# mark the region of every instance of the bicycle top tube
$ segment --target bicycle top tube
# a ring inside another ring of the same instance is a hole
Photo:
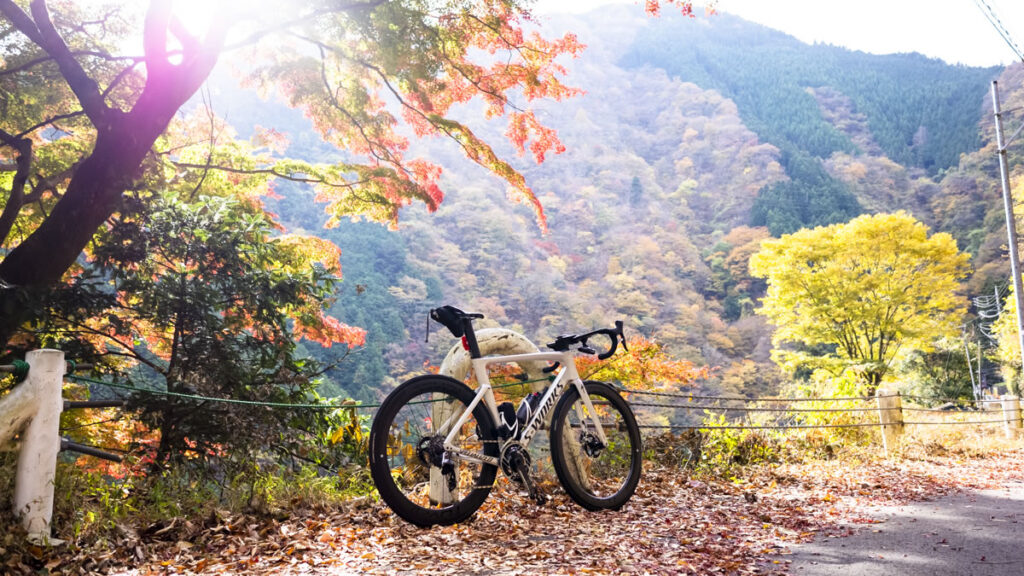
[[[571,353],[567,352],[549,351],[534,352],[522,353],[474,358],[474,364],[479,362],[486,366],[493,364],[502,363],[536,362],[540,361],[561,362],[571,361],[572,357]]]
[[[568,334],[558,336],[554,342],[548,343],[547,347],[560,353],[568,352],[573,345],[578,345],[578,351],[589,354],[595,354],[602,360],[609,358],[615,353],[619,344],[628,351],[623,331],[623,321],[616,321],[614,328],[596,330],[580,334]],[[454,336],[462,339],[463,346],[469,353],[471,359],[478,359],[482,357],[476,338],[472,320],[484,318],[483,314],[475,313],[467,313],[452,306],[447,305],[430,310],[429,317],[447,327]],[[588,340],[595,336],[603,336],[609,338],[609,347],[604,352],[600,353],[589,345]],[[429,339],[429,319],[426,330]],[[535,360],[542,360],[545,358],[531,358]],[[551,360],[555,361],[560,360],[556,358]]]

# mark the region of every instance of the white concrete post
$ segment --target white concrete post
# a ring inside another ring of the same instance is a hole
[[[892,456],[898,439],[904,429],[901,405],[900,393],[879,388],[876,392],[876,397],[882,429],[883,446],[886,456]]]
[[[30,396],[31,402],[16,404],[24,411],[27,406],[32,409],[28,416],[31,420],[22,433],[14,493],[14,510],[21,518],[30,540],[44,543],[53,542],[50,538],[50,522],[52,517],[54,482],[57,456],[60,449],[59,420],[63,408],[62,385],[65,369],[64,352],[57,350],[43,349],[29,352],[25,357],[30,367],[27,380],[12,392]],[[24,412],[10,418],[6,412],[2,421],[24,419]]]
[[[1019,396],[1011,395],[1004,395],[1002,398],[1002,407],[1005,423],[1005,433],[1008,438],[1013,438],[1022,427],[1020,404],[1020,400]]]

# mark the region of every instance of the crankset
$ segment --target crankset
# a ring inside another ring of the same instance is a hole
[[[525,488],[530,498],[534,500],[538,505],[546,504],[547,498],[533,479],[531,473],[531,458],[527,449],[517,442],[512,442],[505,445],[500,458],[502,471],[515,482]]]

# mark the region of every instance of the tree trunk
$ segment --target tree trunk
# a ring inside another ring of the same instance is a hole
[[[224,42],[228,21],[221,13],[211,25],[203,43],[175,31],[168,3],[153,3],[147,12],[143,39],[146,56],[146,84],[129,112],[108,106],[96,83],[74,58],[51,21],[45,2],[32,2],[32,19],[13,4],[5,2],[2,6],[7,17],[23,33],[55,59],[63,76],[97,130],[95,148],[76,168],[63,195],[39,227],[0,261],[0,352],[5,348],[10,338],[24,322],[32,317],[32,310],[18,303],[27,296],[24,292],[56,285],[79,256],[97,230],[118,208],[123,194],[139,177],[144,159],[179,109],[198,89],[212,71]],[[168,31],[185,44],[179,64],[170,64],[166,47]]]
[[[0,286],[0,349],[4,348],[10,338],[24,322],[30,319],[33,311],[24,305],[27,295],[24,290],[33,291],[50,287],[58,283],[80,255],[97,230],[118,208],[123,193],[137,177],[140,165],[156,139],[166,126],[165,122],[159,127],[121,127],[99,134],[92,154],[78,167],[65,192],[51,213],[27,239],[12,250],[0,263],[0,280],[8,286]]]
[[[165,131],[173,116],[190,95],[168,90],[165,100],[155,96],[141,98],[130,114],[119,113],[109,127],[99,131],[93,151],[76,169],[65,192],[50,214],[26,240],[14,248],[0,263],[0,351],[4,348],[11,337],[25,321],[31,319],[32,311],[24,306],[25,290],[45,289],[58,283],[80,255],[95,233],[120,206],[123,194],[141,175],[141,166],[157,138]]]

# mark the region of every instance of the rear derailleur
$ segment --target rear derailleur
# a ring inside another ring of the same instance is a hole
[[[455,470],[455,464],[450,454],[444,447],[444,438],[439,435],[434,435],[421,438],[417,447],[417,454],[422,464],[427,467],[433,467],[440,468],[441,473],[446,482],[449,491],[454,491],[457,486],[457,476]]]

